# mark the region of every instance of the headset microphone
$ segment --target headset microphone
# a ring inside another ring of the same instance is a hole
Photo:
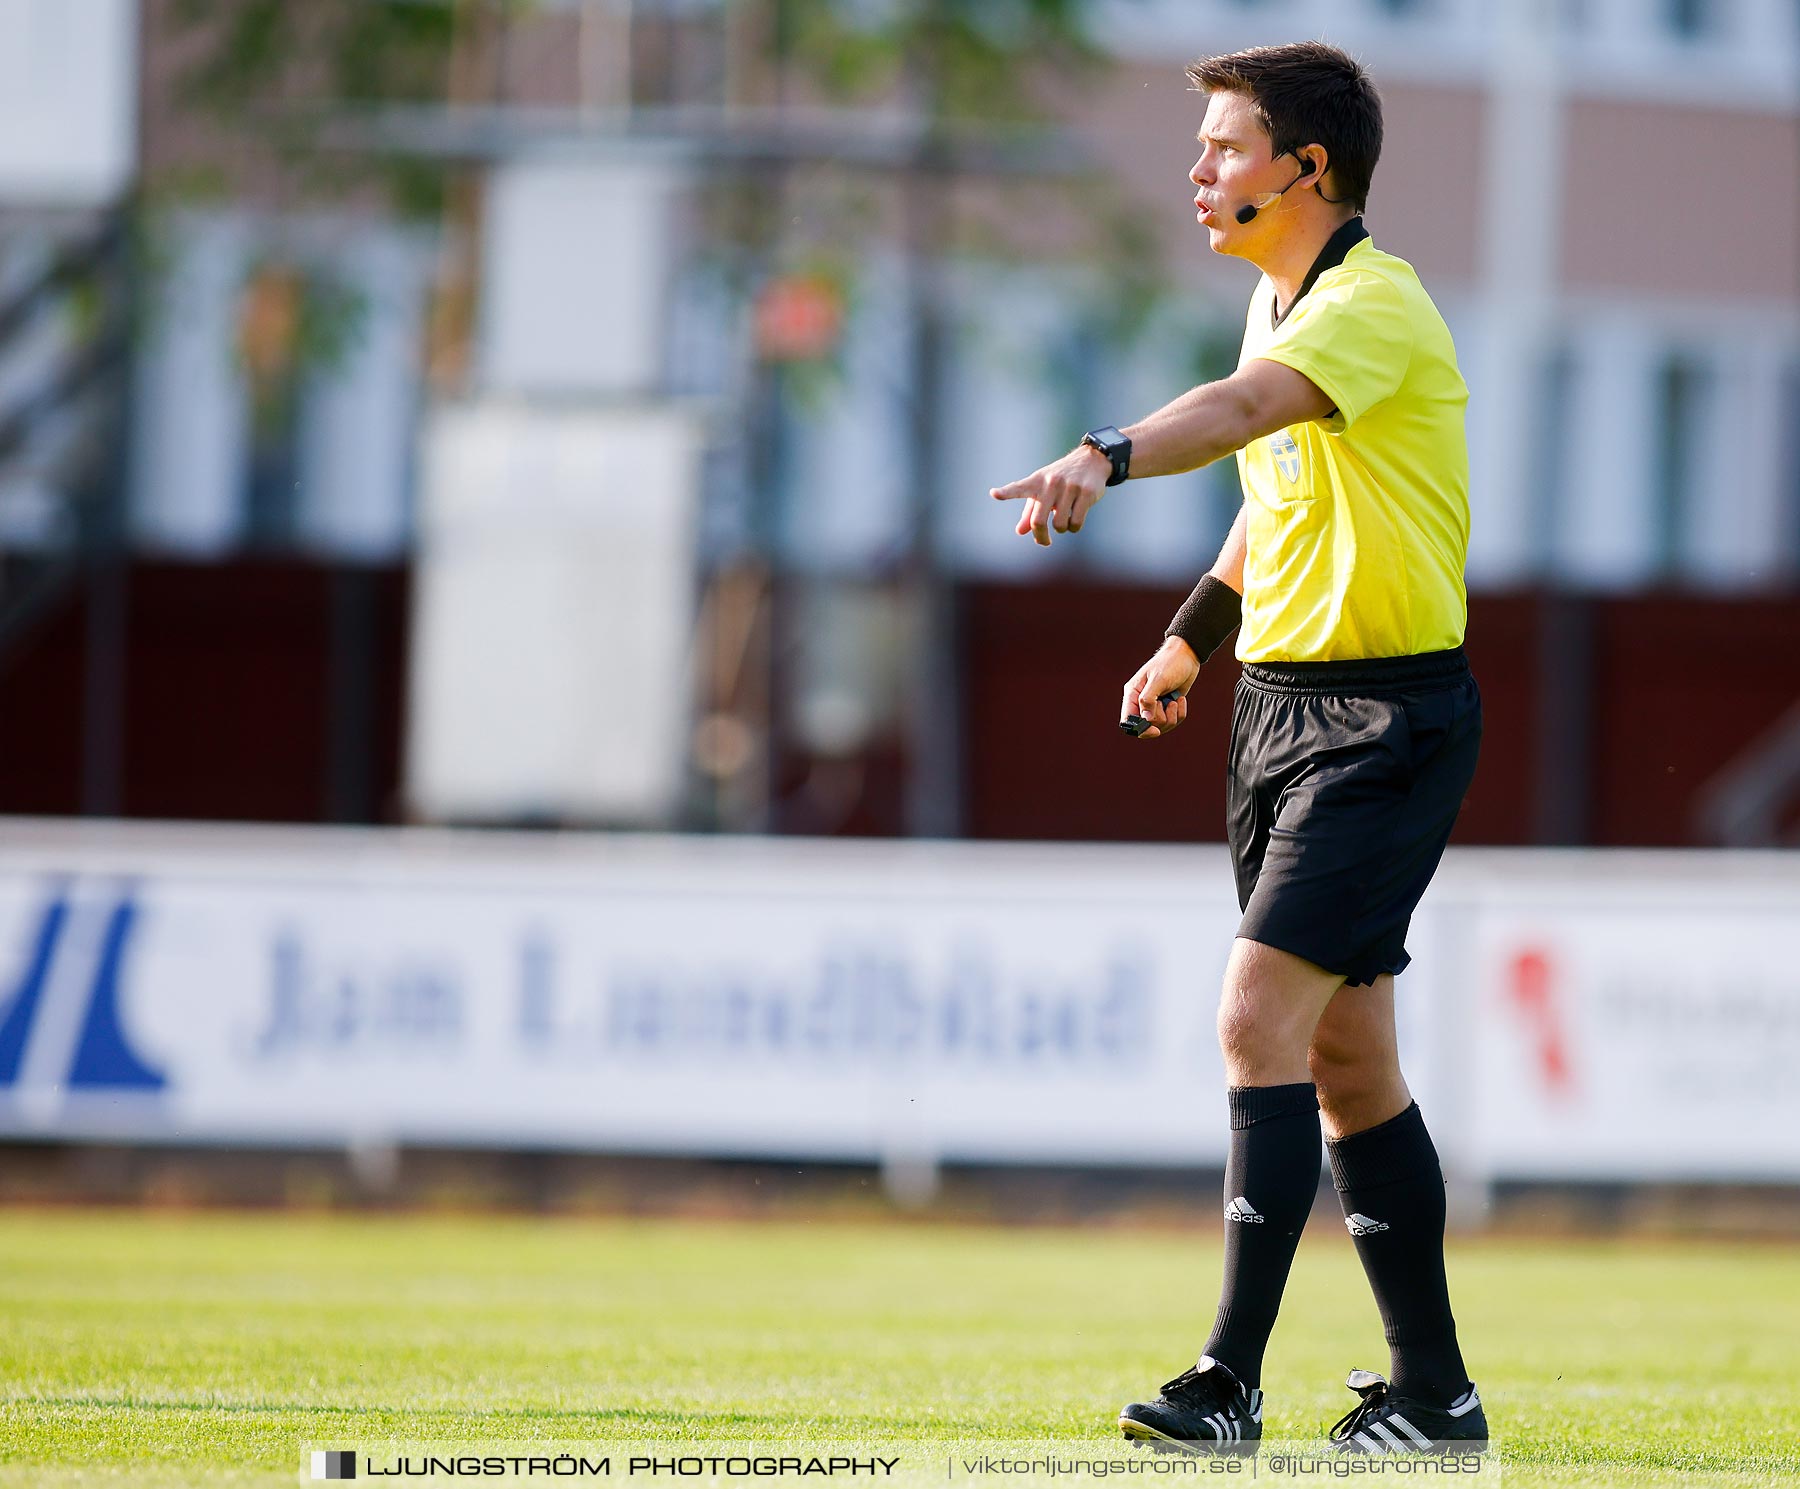
[[[1265,200],[1248,202],[1238,209],[1234,215],[1236,221],[1241,225],[1246,225],[1253,221],[1260,211],[1270,206],[1294,186],[1313,172],[1314,167],[1312,162],[1301,159],[1302,170],[1295,178],[1277,192],[1265,194]]]

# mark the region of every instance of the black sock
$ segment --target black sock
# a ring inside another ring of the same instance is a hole
[[[1469,1386],[1449,1300],[1444,1261],[1445,1187],[1439,1159],[1416,1102],[1389,1121],[1328,1143],[1334,1184],[1380,1312],[1390,1350],[1391,1386],[1395,1392],[1441,1406],[1449,1405]]]
[[[1205,1353],[1225,1364],[1247,1388],[1259,1387],[1263,1353],[1273,1327],[1298,1240],[1317,1193],[1321,1164],[1321,1130],[1315,1086],[1309,1083],[1228,1089],[1232,1129],[1225,1184],[1226,1215],[1223,1287],[1217,1317]]]

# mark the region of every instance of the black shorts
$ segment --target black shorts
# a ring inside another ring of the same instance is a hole
[[[1482,729],[1481,696],[1460,647],[1452,651],[1357,661],[1247,664],[1237,686],[1229,752],[1228,831],[1243,918],[1237,935],[1292,952],[1358,985],[1404,969],[1411,960],[1404,943],[1412,914],[1436,869],[1475,770]]]

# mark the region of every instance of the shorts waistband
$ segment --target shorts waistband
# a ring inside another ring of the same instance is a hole
[[[1463,647],[1459,646],[1450,650],[1391,657],[1322,661],[1244,663],[1241,678],[1250,685],[1266,691],[1299,694],[1386,694],[1452,686],[1470,673]]]

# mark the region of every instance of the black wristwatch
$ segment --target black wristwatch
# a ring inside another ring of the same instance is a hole
[[[1111,473],[1105,485],[1114,486],[1128,480],[1132,446],[1132,442],[1116,426],[1104,426],[1084,434],[1080,443],[1098,450],[1111,464]]]

